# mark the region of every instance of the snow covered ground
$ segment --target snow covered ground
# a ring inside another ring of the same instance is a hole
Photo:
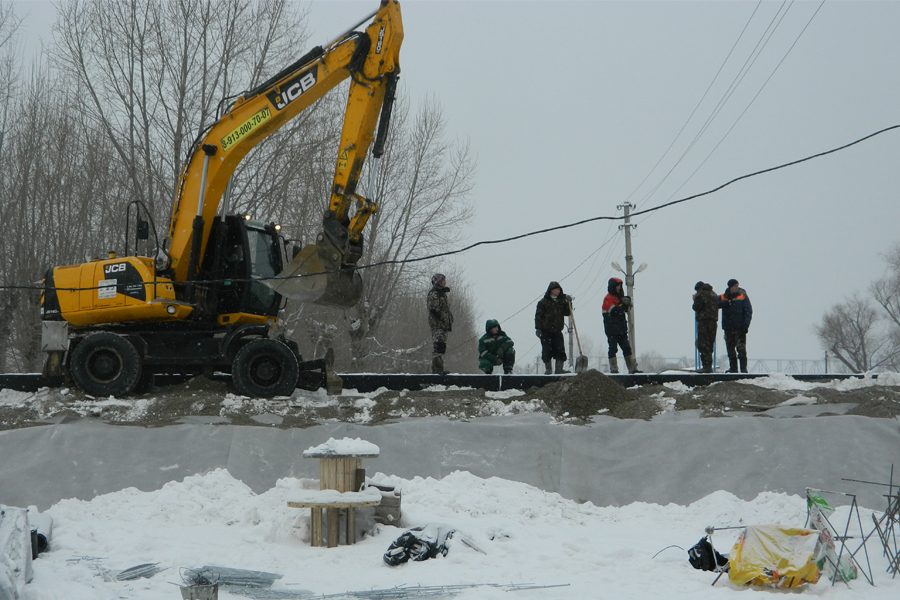
[[[35,561],[35,577],[26,600],[109,600],[121,598],[155,600],[179,597],[179,569],[213,565],[282,573],[272,589],[288,593],[312,592],[317,595],[415,585],[504,584],[567,585],[559,588],[509,592],[497,587],[475,587],[456,596],[461,599],[528,599],[651,598],[682,599],[740,597],[748,592],[731,586],[725,577],[712,588],[713,574],[692,569],[683,550],[669,546],[691,547],[703,534],[704,527],[775,523],[803,526],[806,506],[802,497],[766,492],[747,502],[721,490],[687,506],[635,503],[620,507],[602,507],[571,501],[524,484],[457,471],[443,478],[388,479],[403,489],[403,524],[446,523],[473,540],[486,554],[480,553],[452,538],[448,556],[391,568],[380,557],[402,529],[385,526],[355,545],[328,549],[309,547],[307,511],[288,509],[285,502],[311,482],[286,478],[259,495],[221,469],[168,484],[153,493],[127,489],[85,501],[63,500],[49,511],[55,521],[53,550]],[[824,598],[896,599],[900,593],[900,581],[883,574],[885,563],[874,543],[870,545],[876,588],[861,580],[832,587],[823,580],[805,593]],[[167,569],[149,579],[114,581],[115,573],[148,561]],[[729,530],[715,533],[714,540],[721,551],[729,550],[737,532]],[[218,594],[221,599],[246,598],[223,587]],[[838,510],[838,522],[846,517],[846,508]]]
[[[189,412],[203,404],[205,413],[192,412],[176,424],[159,427],[124,426],[92,418],[114,408],[123,412],[154,410],[148,401],[75,399],[62,419],[40,421],[55,399],[0,390],[0,405],[36,413],[35,426],[0,431],[0,503],[42,506],[55,519],[51,550],[34,562],[35,576],[23,600],[179,599],[180,569],[211,565],[282,573],[273,589],[283,598],[418,585],[528,584],[565,587],[511,591],[487,585],[460,592],[457,599],[719,598],[749,592],[731,587],[724,578],[711,588],[714,575],[692,569],[682,549],[698,541],[705,527],[776,523],[802,527],[806,516],[804,486],[862,492],[862,523],[883,508],[876,489],[844,481],[847,477],[886,482],[891,464],[900,470],[900,427],[897,419],[840,414],[841,395],[868,390],[867,400],[893,404],[900,377],[875,380],[867,379],[811,385],[780,376],[700,389],[670,384],[651,393],[669,408],[651,420],[617,419],[601,414],[578,426],[543,412],[541,401],[516,393],[488,394],[472,399],[465,390],[430,390],[452,404],[473,406],[469,413],[408,418],[402,414],[376,425],[338,407],[379,402],[383,395],[310,398],[321,410],[318,423],[305,427],[278,426],[272,403],[262,405],[256,415],[272,417],[272,423],[239,424],[222,416],[255,401],[208,389],[180,400]],[[333,436],[365,439],[381,448],[380,457],[364,461],[370,475],[402,487],[403,528],[383,526],[354,546],[327,549],[308,546],[309,511],[287,508],[287,501],[317,487],[317,461],[301,458],[302,451]],[[475,542],[485,555],[453,539],[447,557],[390,568],[380,556],[405,528],[430,523],[448,524]],[[897,599],[900,581],[883,573],[886,563],[874,539],[868,544],[876,588],[861,580],[831,587],[823,580],[804,594],[830,598]],[[739,408],[751,386],[769,396],[752,396],[765,410],[740,412],[740,418],[701,418],[693,404],[699,391]],[[147,580],[115,581],[115,573],[146,562],[166,569]],[[729,552],[737,531],[716,532],[717,550]],[[815,397],[832,411],[828,417],[805,413]],[[223,588],[222,600],[249,597]],[[840,506],[835,521],[844,522],[848,508]],[[300,395],[282,403],[307,402]]]

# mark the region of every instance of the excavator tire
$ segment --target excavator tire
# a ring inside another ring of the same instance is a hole
[[[239,350],[232,363],[232,381],[236,391],[242,395],[254,397],[290,396],[296,388],[299,374],[298,362],[292,350],[285,344],[272,339],[265,338],[251,341]]]
[[[127,339],[117,334],[106,332],[98,332],[87,335],[74,349],[69,360],[69,370],[78,387],[86,393],[95,396],[124,396],[131,392],[141,378],[142,370],[141,357],[134,345]]]

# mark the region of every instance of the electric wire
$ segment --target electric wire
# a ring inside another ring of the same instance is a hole
[[[688,125],[707,96],[734,52],[734,51],[744,35],[763,1],[759,0],[756,5],[733,44],[700,98],[698,99],[690,113],[663,153],[659,157],[653,166],[639,183],[626,198],[627,203],[644,184],[656,170],[664,159],[669,153]]]
[[[684,187],[706,163],[730,134],[759,96],[787,58],[797,44],[804,33],[813,21],[823,6],[826,0],[822,0],[806,24],[796,37],[791,45],[747,105],[712,149],[701,162],[672,194],[673,196],[679,193]]]
[[[741,67],[728,86],[696,134],[662,178],[642,198],[642,202],[648,201],[659,189],[704,135],[744,80],[747,74],[754,65],[756,61],[769,42],[793,4],[793,0],[789,4],[784,0],[779,7]]]
[[[793,160],[740,175],[710,189],[630,213],[632,218],[648,214],[710,195],[741,181],[794,166],[842,151],[889,132],[900,129],[900,124],[895,124],[880,129],[838,146]],[[597,221],[621,221],[625,217],[621,215],[601,215],[523,233],[508,237],[489,240],[483,240],[452,250],[411,258],[381,261],[357,266],[356,270],[375,268],[380,266],[415,263],[464,253],[482,246],[502,244],[544,234],[573,228]],[[341,272],[336,270],[288,276],[276,276],[247,278],[209,279],[186,281],[183,283],[207,284],[229,282],[240,282],[295,279],[337,273]],[[113,287],[109,285],[82,287],[58,287],[52,288],[39,285],[2,285],[0,289],[54,289],[62,291],[85,291]],[[144,286],[154,286],[156,282],[145,282]]]
[[[560,282],[563,282],[569,277],[581,268],[584,263],[610,243],[616,236],[616,232],[613,235],[606,239],[603,243],[590,253],[577,265],[569,272],[559,279]],[[522,313],[523,311],[532,306],[544,296],[544,293],[530,299],[527,303],[510,315],[500,320],[500,323],[506,322]],[[456,350],[481,336],[476,335],[470,337],[465,340],[454,345],[450,350]],[[535,347],[533,346],[525,352],[528,353]]]

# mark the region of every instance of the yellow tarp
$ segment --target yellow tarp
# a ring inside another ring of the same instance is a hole
[[[793,588],[809,583],[817,583],[821,572],[816,564],[816,548],[819,534],[817,530],[771,525],[749,527],[740,536],[733,547],[729,560],[729,578],[732,583],[739,585],[765,585],[783,588]]]

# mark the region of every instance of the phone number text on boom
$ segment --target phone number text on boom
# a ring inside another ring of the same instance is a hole
[[[271,112],[270,107],[264,107],[256,113],[251,116],[241,125],[235,129],[221,140],[221,146],[223,151],[228,149],[260,125],[270,118]]]

